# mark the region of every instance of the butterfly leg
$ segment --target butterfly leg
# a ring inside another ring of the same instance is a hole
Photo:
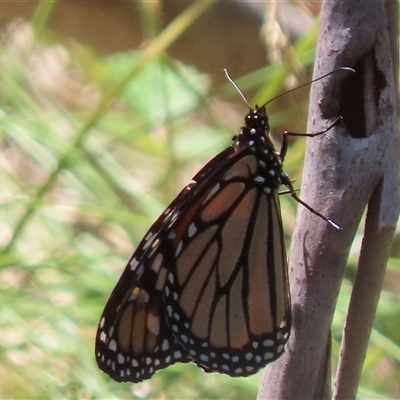
[[[288,189],[281,191],[279,191],[279,195],[292,194],[292,190]],[[299,192],[300,189],[298,188],[294,188],[294,191]],[[295,181],[291,181],[292,185]]]
[[[318,132],[314,133],[300,133],[285,131],[283,133],[283,137],[282,144],[280,152],[280,157],[282,161],[282,163],[286,155],[288,147],[288,136],[295,136],[310,137],[314,137],[325,133],[332,129],[335,126],[341,121],[344,119],[340,116],[334,120],[332,124],[331,124],[326,128]]]
[[[339,225],[329,218],[323,215],[317,211],[298,197],[296,190],[293,186],[292,183],[288,177],[284,172],[282,175],[282,184],[286,186],[289,189],[286,192],[290,194],[297,202],[301,204],[308,209],[308,210],[316,215],[328,223],[336,229],[339,230],[343,229],[339,226]]]

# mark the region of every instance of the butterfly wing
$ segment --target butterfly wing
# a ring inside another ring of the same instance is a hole
[[[139,382],[152,376],[157,370],[162,369],[178,361],[187,362],[191,360],[184,349],[175,338],[167,324],[163,298],[163,288],[166,276],[166,270],[160,259],[159,252],[163,242],[159,240],[166,232],[174,220],[180,203],[184,203],[190,192],[191,184],[182,190],[180,194],[156,221],[145,236],[132,256],[111,295],[104,309],[97,332],[95,353],[99,368],[117,381]]]
[[[135,276],[133,286],[129,287],[122,285],[117,285],[116,289],[121,291],[116,293],[109,301],[100,322],[96,344],[96,352],[97,362],[100,368],[114,379],[118,381],[138,382],[149,378],[158,370],[166,367],[178,361],[185,362],[190,361],[186,352],[171,333],[164,317],[162,293],[149,287],[148,282],[154,279],[154,274],[145,272],[139,280]],[[126,294],[122,300],[119,295],[124,289]],[[132,278],[124,274],[130,285]]]
[[[256,148],[248,148],[232,155],[229,162],[219,169],[218,177],[205,181],[200,189],[201,196],[197,196],[191,204],[193,215],[190,219],[185,215],[177,219],[169,235],[173,240],[165,250],[164,258],[169,270],[165,288],[168,323],[179,341],[196,363],[208,372],[220,372],[233,376],[244,376],[252,374],[269,362],[279,357],[289,336],[290,324],[290,304],[286,258],[280,210],[278,189],[280,182],[278,165],[276,174],[271,174],[271,166],[277,159],[275,153],[261,151],[260,145]]]
[[[163,293],[168,270],[163,254],[169,252],[164,249],[172,243],[168,237],[179,215],[190,215],[191,205],[200,192],[196,181],[191,181],[182,191],[151,227],[132,256],[111,295],[101,317],[96,337],[95,354],[99,368],[116,380],[123,381],[138,382],[149,378],[158,370],[173,364],[178,361],[183,362],[193,361],[168,326]],[[222,152],[207,164],[196,176],[200,181],[203,176],[212,177],[216,170],[215,166],[220,166],[232,150],[229,148]]]
[[[235,376],[244,376],[255,373],[259,368],[279,357],[289,336],[290,324],[290,303],[285,249],[279,204],[278,188],[287,179],[281,169],[281,161],[267,135],[268,124],[264,107],[250,112],[246,118],[246,124],[233,145],[219,154],[202,169],[156,221],[137,248],[106,305],[97,333],[96,356],[99,367],[116,380],[138,382],[151,376],[158,370],[178,361],[192,361],[208,372],[220,372]]]

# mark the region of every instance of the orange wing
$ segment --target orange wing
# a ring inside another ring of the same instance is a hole
[[[115,380],[137,382],[150,377],[158,370],[176,362],[194,362],[208,372],[220,372],[235,376],[244,376],[255,373],[261,367],[277,358],[282,353],[290,331],[290,304],[286,258],[278,195],[278,188],[282,183],[292,189],[290,182],[282,170],[281,160],[268,137],[269,129],[264,106],[251,111],[246,117],[246,124],[234,141],[233,145],[219,154],[204,167],[183,190],[152,226],[129,261],[107,303],[100,322],[96,339],[96,359],[100,368]]]

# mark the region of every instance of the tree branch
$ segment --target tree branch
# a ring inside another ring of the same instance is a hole
[[[346,326],[335,394],[335,398],[351,398],[355,394],[382,282],[391,242],[398,216],[398,142],[397,137],[396,90],[391,59],[385,7],[383,2],[358,2],[336,1],[324,2],[321,32],[318,47],[314,78],[343,66],[353,67],[358,72],[352,76],[334,73],[327,80],[313,85],[310,104],[308,132],[316,132],[329,125],[329,120],[342,114],[345,123],[321,137],[308,139],[301,196],[308,204],[340,225],[343,230],[337,231],[300,206],[292,244],[289,267],[291,285],[293,320],[291,336],[284,355],[276,362],[266,368],[259,394],[259,399],[330,398],[330,329],[337,298],[352,241],[364,211],[368,204],[368,212],[358,274]],[[342,377],[347,376],[352,369],[350,386],[344,388]],[[373,282],[367,277],[374,273]],[[360,346],[353,346],[355,340]]]

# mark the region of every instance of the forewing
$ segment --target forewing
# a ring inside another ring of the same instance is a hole
[[[221,372],[234,376],[243,376],[255,373],[261,367],[279,357],[289,336],[290,322],[290,303],[287,272],[287,265],[277,187],[273,187],[263,176],[265,172],[254,154],[243,152],[231,157],[230,164],[220,171],[220,175],[203,185],[201,194],[192,205],[193,218],[183,217],[177,220],[170,233],[174,245],[166,247],[164,255],[169,272],[165,287],[168,323],[179,341],[196,363],[209,372]]]
[[[132,256],[111,295],[104,309],[97,332],[95,350],[96,358],[99,368],[118,381],[138,382],[150,377],[158,370],[166,367],[178,361],[187,362],[192,360],[176,338],[168,325],[164,300],[164,288],[169,268],[165,263],[164,254],[170,252],[166,250],[172,243],[169,237],[178,218],[185,214],[187,219],[191,217],[191,204],[195,203],[200,192],[197,181],[191,181],[182,191],[151,227]],[[205,176],[212,177],[222,167],[227,159],[227,155],[233,151],[229,148],[218,155],[205,166],[195,177],[204,183]]]

